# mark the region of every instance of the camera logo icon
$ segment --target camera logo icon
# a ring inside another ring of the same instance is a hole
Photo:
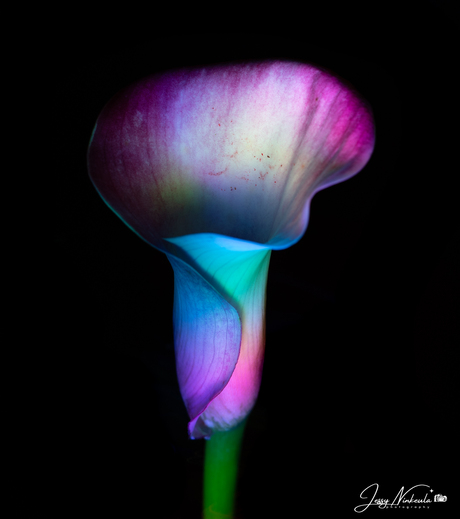
[[[443,495],[439,494],[436,494],[434,497],[434,502],[445,502],[447,501],[447,497]]]

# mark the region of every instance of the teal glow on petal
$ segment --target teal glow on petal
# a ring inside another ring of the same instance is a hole
[[[271,250],[260,245],[211,234],[199,234],[168,239],[184,252],[188,262],[179,262],[174,256],[168,255],[175,271],[174,332],[178,375],[183,398],[189,410],[188,402],[193,401],[197,408],[189,412],[191,419],[189,426],[190,435],[195,438],[208,436],[217,430],[227,430],[239,424],[249,413],[256,401],[261,381],[265,343],[265,309],[267,276]],[[203,369],[216,362],[215,355],[220,359],[225,351],[228,360],[217,364],[225,364],[225,368]],[[203,313],[201,298],[208,309]],[[223,383],[215,385],[215,376]],[[207,406],[203,409],[203,401],[207,400]]]

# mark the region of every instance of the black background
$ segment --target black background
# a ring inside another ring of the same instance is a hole
[[[173,34],[169,36],[68,43],[65,62],[56,58],[56,77],[52,108],[56,121],[53,162],[56,173],[55,273],[61,346],[56,356],[57,389],[51,401],[57,425],[50,440],[59,452],[55,484],[59,484],[63,516],[74,510],[141,518],[148,509],[152,518],[199,519],[201,508],[201,474],[204,441],[187,440],[188,418],[177,387],[172,340],[173,272],[165,256],[142,241],[111,212],[97,194],[87,175],[86,150],[99,111],[117,90],[151,73],[187,65],[201,65],[243,58],[286,58],[312,62],[329,68],[350,82],[372,105],[376,126],[376,149],[367,166],[356,177],[318,193],[312,201],[310,223],[302,240],[289,249],[272,253],[268,282],[266,359],[259,400],[248,422],[242,454],[237,502],[238,518],[305,517],[317,506],[351,517],[365,487],[379,483],[379,497],[393,498],[401,488],[423,483],[449,498],[445,505],[433,504],[425,514],[458,508],[458,493],[448,472],[454,467],[454,390],[458,367],[454,359],[458,339],[459,247],[455,155],[458,145],[458,107],[453,48],[455,27],[445,10],[425,7],[421,27],[408,38],[405,19],[394,25],[392,35],[363,33],[355,45],[290,37],[271,39],[245,33]],[[373,510],[365,511],[391,515],[398,512]]]

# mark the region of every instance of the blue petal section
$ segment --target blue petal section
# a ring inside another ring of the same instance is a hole
[[[266,275],[264,264],[266,257],[270,255],[271,248],[265,244],[243,240],[227,236],[210,233],[200,233],[171,238],[165,238],[164,241],[176,245],[177,249],[170,249],[170,254],[179,257],[196,270],[228,301],[241,313],[247,293],[252,290],[253,285],[261,274],[260,269],[264,271],[262,277],[265,287]]]
[[[238,313],[197,271],[181,260],[167,253],[175,275],[173,320],[174,326],[174,337],[177,375],[182,396],[191,420],[197,417],[206,407],[226,386],[235,368],[240,350],[242,325]]]
[[[188,235],[164,240],[170,244],[168,256],[175,270],[176,285],[174,315],[175,338],[180,338],[180,352],[182,359],[178,371],[181,390],[190,415],[189,432],[191,438],[209,437],[215,430],[227,430],[237,425],[247,416],[255,403],[259,391],[262,373],[265,339],[265,305],[267,276],[271,250],[264,245],[210,233]],[[220,359],[224,354],[228,357],[239,352],[229,378],[230,369],[221,369],[222,360],[214,373],[208,374],[203,366],[214,362],[214,356]],[[232,314],[228,307],[236,311],[241,327],[236,338],[236,323],[232,323]],[[228,332],[234,328],[235,341],[232,347]],[[222,319],[221,327],[215,320]],[[216,305],[213,311],[212,304]]]

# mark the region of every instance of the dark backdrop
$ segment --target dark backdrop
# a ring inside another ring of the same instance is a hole
[[[350,82],[372,104],[376,125],[376,148],[366,168],[354,178],[318,193],[312,201],[310,223],[302,240],[290,249],[272,252],[268,285],[266,358],[260,397],[248,423],[242,455],[238,496],[239,517],[305,517],[318,505],[351,516],[363,490],[374,482],[380,484],[379,497],[393,498],[401,488],[423,483],[449,498],[443,510],[457,506],[449,473],[454,457],[454,385],[458,368],[454,361],[454,346],[458,336],[458,271],[459,249],[455,181],[459,169],[453,160],[458,132],[451,122],[458,116],[453,66],[452,33],[443,29],[450,22],[440,9],[425,13],[424,23],[437,33],[420,30],[407,40],[404,22],[395,23],[391,39],[368,30],[355,46],[305,38],[266,39],[240,34],[187,34],[180,36],[68,43],[65,62],[57,59],[53,113],[56,119],[53,162],[56,169],[55,273],[61,346],[56,355],[57,390],[51,402],[59,425],[54,437],[60,456],[63,513],[81,507],[107,515],[124,509],[128,517],[142,516],[139,509],[151,509],[152,518],[200,518],[203,441],[188,441],[186,430],[188,418],[177,387],[172,339],[173,272],[165,256],[142,241],[111,212],[97,194],[87,175],[86,152],[93,126],[102,107],[120,88],[151,73],[185,65],[198,65],[244,58],[286,58],[310,61],[329,68]]]

